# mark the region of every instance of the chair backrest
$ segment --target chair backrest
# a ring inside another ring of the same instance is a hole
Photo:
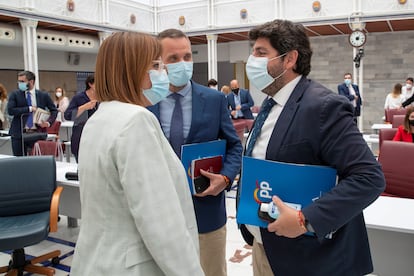
[[[50,156],[25,156],[23,157],[15,157],[0,159],[0,174],[1,178],[0,185],[0,216],[13,216],[41,212],[50,210],[51,197],[56,187],[56,165],[54,157]]]
[[[405,115],[393,115],[392,126],[394,128],[398,128],[399,126],[404,124]]]
[[[406,111],[406,110],[402,108],[400,109],[385,109],[385,121],[391,123],[393,123],[393,116],[396,115],[405,115]]]
[[[243,142],[244,138],[244,134],[246,129],[246,122],[245,124],[244,120],[233,120],[233,124],[235,128],[237,134],[242,142]]]
[[[386,182],[386,187],[385,192],[395,196],[409,198],[414,198],[414,172],[413,168],[414,160],[414,143],[395,141],[383,141],[379,156],[379,161],[382,167]]]
[[[392,140],[395,135],[397,131],[397,128],[388,128],[390,129],[384,128],[379,130],[379,150],[381,150],[381,146],[383,142],[383,141],[388,140]]]
[[[39,140],[34,144],[31,155],[39,156],[46,155],[50,155],[55,156],[58,161],[62,161],[63,157],[63,150],[61,142],[59,141]]]
[[[48,128],[47,129],[47,133],[50,134],[54,134],[58,136],[59,135],[60,125],[61,127],[61,122],[57,120],[55,120],[53,124]]]

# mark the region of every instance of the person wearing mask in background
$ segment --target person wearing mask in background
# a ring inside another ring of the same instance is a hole
[[[74,124],[72,129],[71,144],[71,150],[75,157],[76,161],[78,161],[79,144],[84,125],[90,117],[94,114],[98,107],[98,103],[95,92],[94,76],[93,74],[88,76],[86,80],[85,79],[86,90],[82,92],[75,95],[71,100],[68,107],[64,113],[64,119],[74,121]],[[101,127],[106,128],[106,125]]]
[[[402,91],[401,93],[402,86],[400,83],[396,83],[398,84],[395,84],[392,92],[388,94],[387,95],[385,100],[384,109],[397,109],[401,107],[403,99],[402,96]]]
[[[413,136],[414,138],[414,107],[411,106],[407,108],[405,116],[403,125],[400,125],[394,137],[393,136],[393,141],[413,142],[414,141]]]
[[[58,113],[57,120],[62,121],[60,122],[64,121],[64,114],[69,105],[69,100],[67,96],[66,98],[66,93],[64,89],[61,87],[56,87],[55,92],[55,100],[54,102],[58,110]]]
[[[9,115],[14,116],[9,131],[11,138],[13,155],[18,156],[27,155],[29,148],[32,148],[35,142],[40,139],[46,139],[47,135],[47,128],[51,126],[56,119],[58,111],[51,98],[49,93],[35,89],[35,74],[30,71],[23,71],[18,74],[18,90],[12,92],[9,96],[7,108]],[[46,121],[36,123],[34,120],[34,115],[38,107],[51,113],[49,117]]]
[[[71,276],[98,275],[194,275],[199,276],[203,274],[198,257],[198,246],[196,222],[184,168],[165,138],[157,120],[145,107],[153,103],[154,98],[160,100],[168,94],[169,80],[160,60],[161,48],[159,42],[149,35],[135,32],[118,32],[105,39],[98,52],[96,66],[96,97],[101,103],[99,109],[88,121],[83,130],[79,155],[80,196],[81,200],[82,222],[71,269]]]
[[[0,83],[0,130],[7,129],[8,129],[7,106],[7,90],[4,86],[4,85]]]
[[[181,157],[181,145],[186,144],[207,142],[221,139],[226,140],[226,152],[221,173],[217,174],[202,171],[200,172],[210,180],[210,185],[204,192],[194,195],[193,199],[199,234],[201,264],[204,272],[208,276],[227,276],[226,259],[226,223],[225,190],[230,188],[233,181],[240,169],[241,161],[242,146],[231,121],[225,97],[221,92],[212,90],[191,80],[193,73],[193,61],[190,40],[181,30],[173,29],[168,29],[161,32],[158,36],[162,46],[162,61],[166,66],[170,82],[169,95],[159,103],[149,108],[158,118],[165,135],[169,140],[177,156]]]
[[[413,94],[414,90],[413,85],[414,79],[412,77],[408,77],[406,80],[405,84],[402,88],[403,101],[407,101],[409,99],[413,97],[414,93]]]
[[[289,163],[325,166],[337,169],[338,184],[314,202],[299,211],[286,205],[275,193],[272,199],[279,212],[277,220],[268,224],[268,228],[241,225],[241,230],[246,242],[253,245],[253,267],[254,275],[311,276],[353,276],[370,274],[373,269],[366,227],[363,216],[363,210],[375,200],[385,188],[384,176],[379,165],[354,122],[354,109],[348,100],[306,77],[310,73],[312,52],[309,39],[303,25],[285,20],[274,20],[252,29],[249,33],[249,39],[253,42],[252,53],[246,63],[246,73],[251,84],[267,95],[248,139],[245,155],[255,158]],[[240,189],[245,185],[255,185],[255,183],[244,183],[242,178]],[[313,184],[310,178],[309,185]]]
[[[208,81],[207,86],[212,89],[218,90],[218,83],[215,79],[211,79],[209,80]]]
[[[356,84],[352,84],[352,74],[348,73],[344,73],[344,81],[343,83],[338,85],[338,94],[346,97],[352,104],[354,108],[354,119],[357,124],[357,119],[360,115],[361,111],[362,100],[360,95],[359,88]]]
[[[238,81],[235,79],[230,82],[230,87],[232,92],[227,97],[228,103],[231,110],[231,115],[233,119],[254,119],[253,115],[251,111],[251,107],[255,104],[248,90],[240,89],[239,86]]]

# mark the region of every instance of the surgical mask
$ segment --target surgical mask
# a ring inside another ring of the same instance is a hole
[[[62,92],[56,92],[55,94],[57,98],[58,96],[58,98],[62,96]]]
[[[414,120],[409,120],[409,122],[410,126],[414,126]]]
[[[344,79],[344,83],[347,85],[345,86],[349,86],[351,83],[351,79]]]
[[[246,68],[246,73],[249,80],[257,89],[262,90],[267,87],[286,73],[286,69],[280,74],[274,78],[269,74],[267,68],[268,62],[274,59],[282,57],[287,53],[280,55],[270,59],[266,57],[257,57],[250,55],[247,61]]]
[[[184,86],[189,81],[192,76],[193,72],[193,63],[192,61],[188,62],[181,61],[176,63],[166,64],[166,65],[168,72],[168,76],[171,84],[177,87]]]
[[[167,74],[165,70],[149,70],[149,74],[152,85],[153,86],[149,89],[144,89],[143,92],[144,95],[153,106],[162,100],[168,95],[169,91],[169,84],[170,82]]]
[[[412,87],[412,85],[407,83],[406,86],[406,88],[411,89]]]
[[[235,89],[231,89],[233,93],[235,93],[237,95],[239,91],[239,88],[233,88]]]
[[[24,91],[28,90],[29,86],[28,83],[22,82],[18,82],[18,86],[19,90]]]

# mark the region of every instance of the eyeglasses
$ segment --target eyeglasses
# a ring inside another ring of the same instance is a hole
[[[163,64],[162,60],[153,60],[152,63],[150,70],[154,70],[161,71],[165,68],[164,62]]]

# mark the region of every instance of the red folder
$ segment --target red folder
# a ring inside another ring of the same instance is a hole
[[[221,155],[219,156],[215,156],[197,159],[193,160],[192,163],[192,179],[196,193],[200,193],[202,192],[209,187],[210,183],[208,178],[202,175],[201,176],[200,169],[214,173],[220,173],[220,172],[222,168],[222,157]]]

